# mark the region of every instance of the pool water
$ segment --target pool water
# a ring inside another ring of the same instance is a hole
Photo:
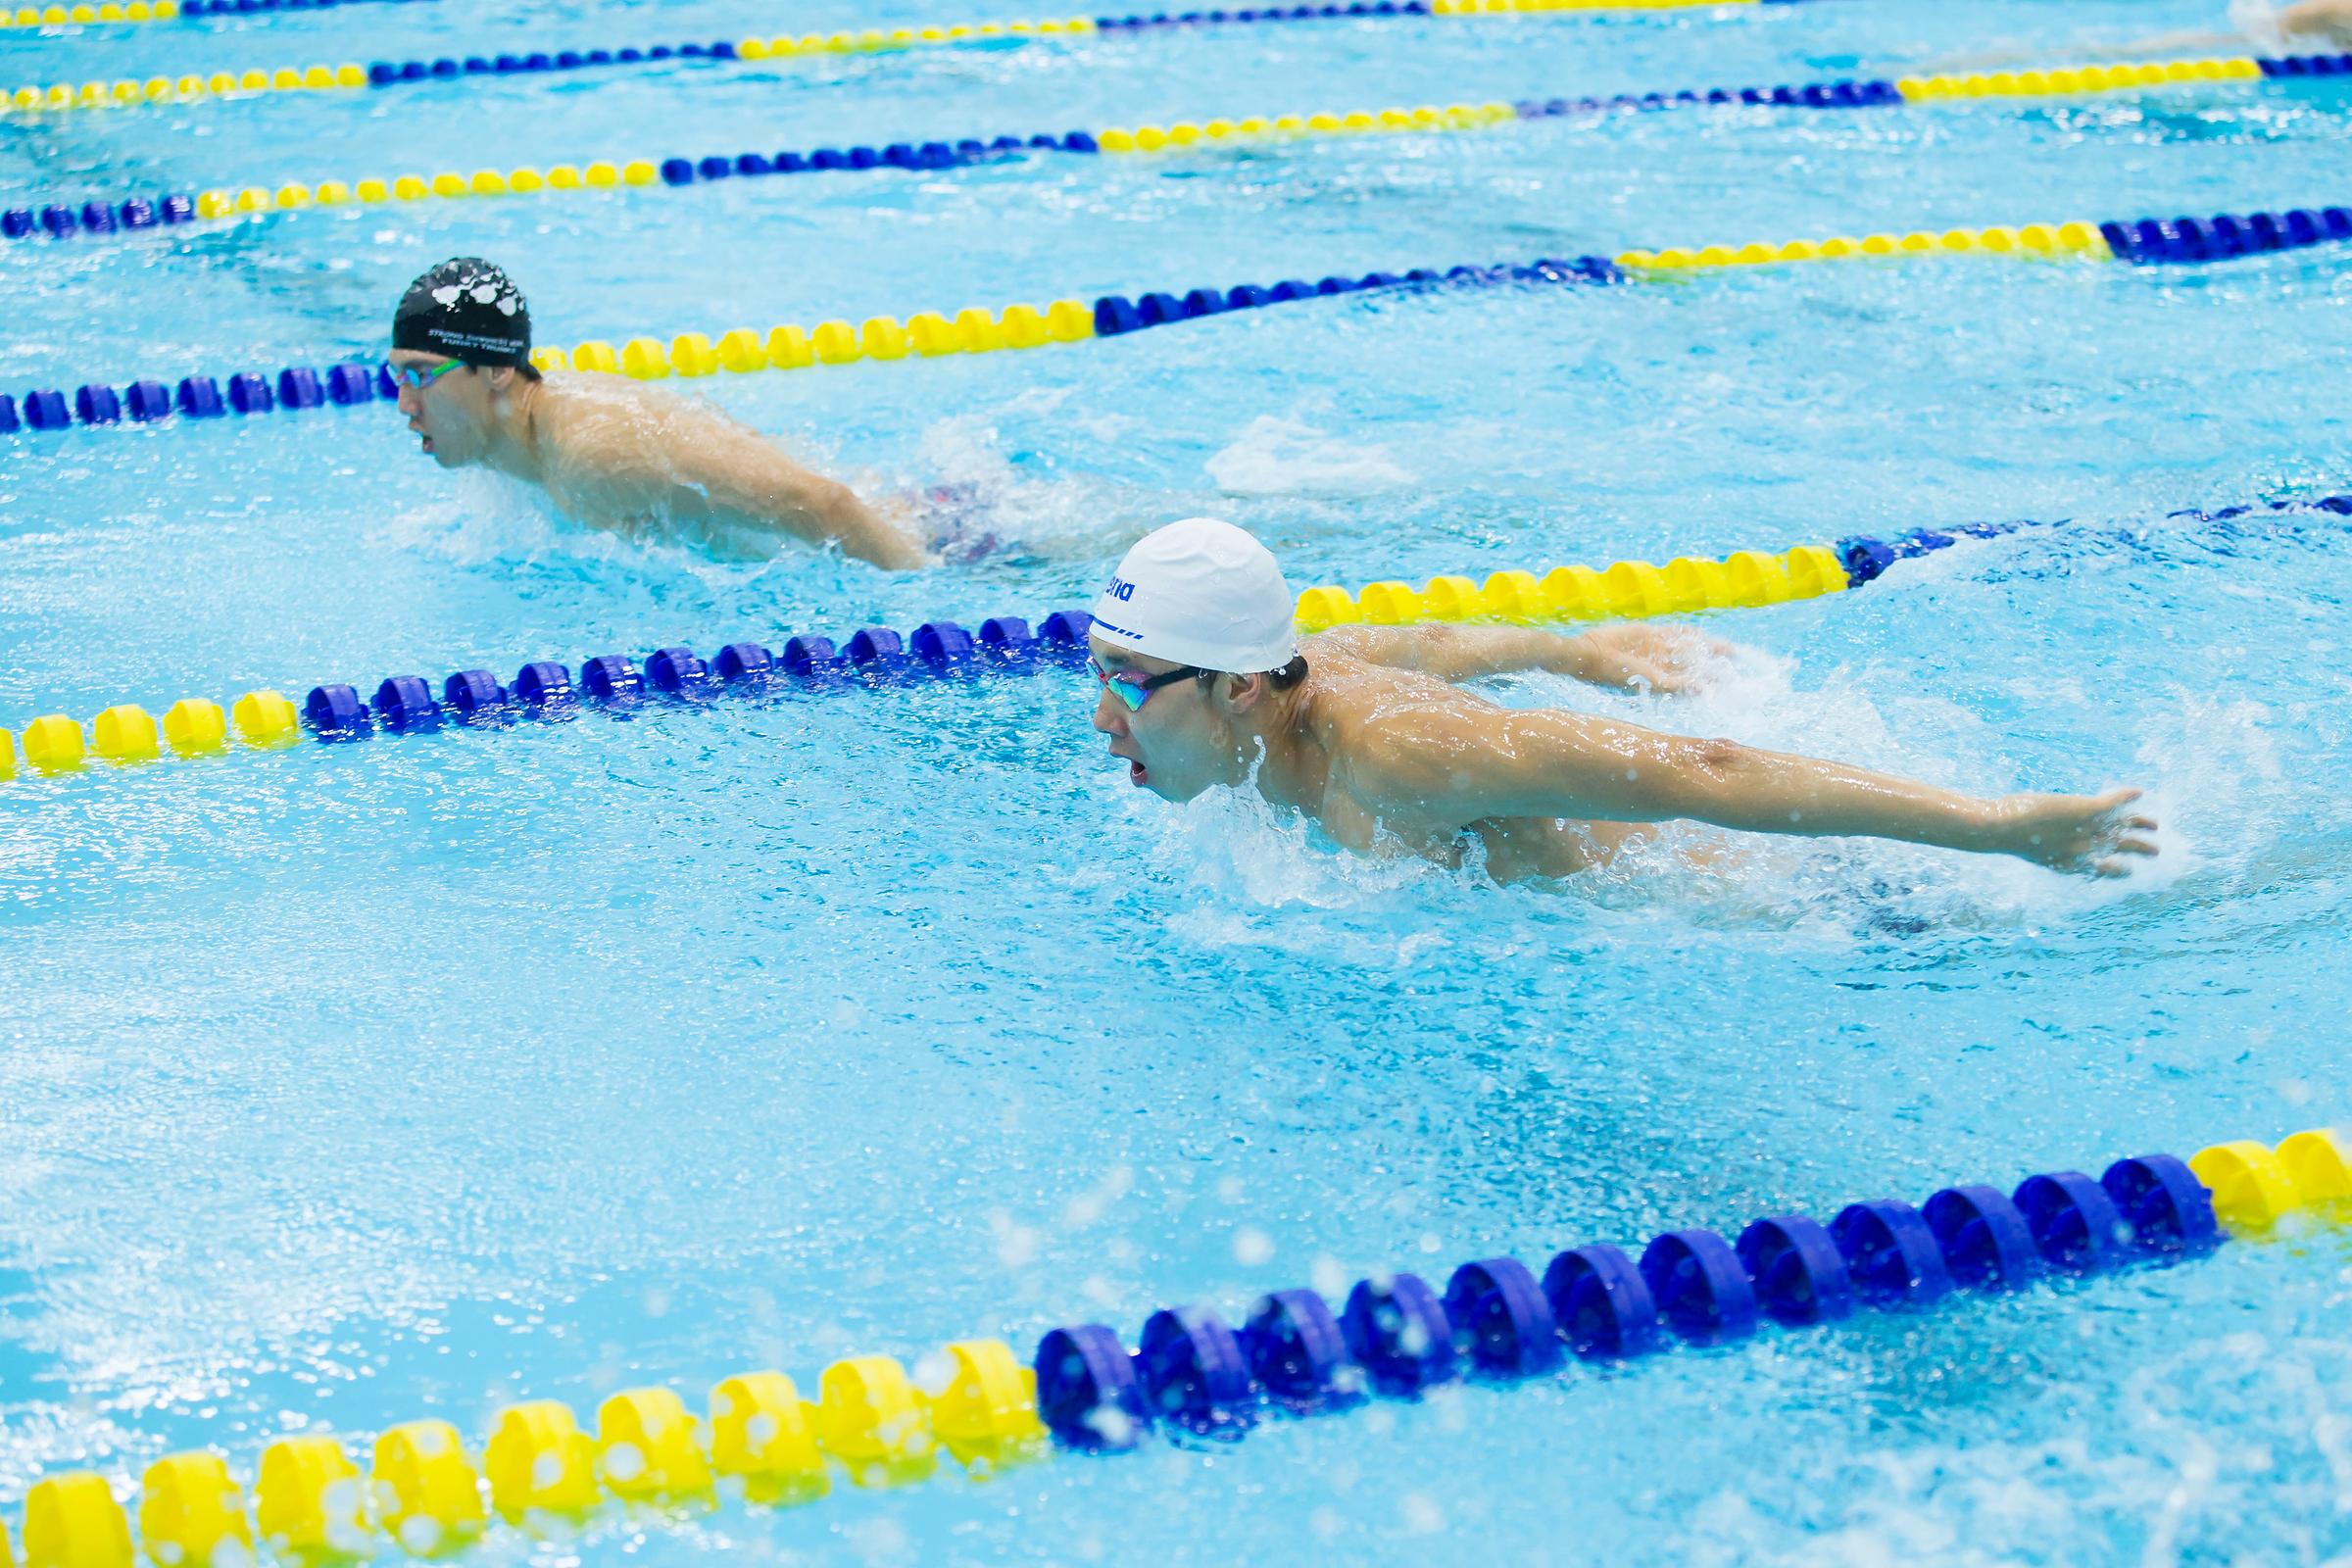
[[[1706,618],[1742,649],[1688,698],[1628,699],[1528,677],[1494,694],[1865,762],[1982,792],[2140,784],[2164,824],[2160,864],[2119,885],[1889,845],[1743,841],[1697,871],[1668,845],[1555,887],[1348,858],[1245,796],[1171,808],[1127,786],[1074,675],[683,707],[4,783],[0,804],[0,1498],[82,1466],[128,1484],[163,1451],[218,1444],[244,1474],[266,1440],[443,1414],[477,1438],[499,1405],[717,1378],[1001,1334],[1025,1354],[1047,1328],[1201,1300],[1236,1320],[1264,1290],[1554,1249],[2068,1167],[2342,1120],[2351,827],[2346,519],[2305,512],[2222,524],[2168,514],[2347,489],[2346,254],[2328,247],[2188,270],[1955,259],[1716,271],[1630,287],[1437,290],[1302,303],[1047,351],[714,378],[690,389],[873,491],[971,485],[1007,545],[973,566],[899,576],[804,553],[759,562],[581,530],[503,482],[438,471],[387,406],[0,441],[0,719],[555,659],[1084,607],[1124,546],[1165,519],[1209,511],[1259,531],[1299,587],[1785,545],[1983,519],[2071,519],[1906,562],[1858,592]],[[224,225],[1,246],[0,387],[166,379],[377,353],[401,286],[450,253],[504,261],[552,343],[1656,246],[2338,203],[2352,98],[2325,81],[1842,113],[1703,110],[1131,160],[1045,156],[920,176],[838,173],[603,194],[306,212]],[[873,1562],[1419,1560],[1446,1542],[1518,1562],[2324,1562],[2352,1542],[2352,1250],[2326,1234],[2196,1261],[1298,1423],[1215,1443],[680,1520],[611,1512],[570,1540],[493,1532],[488,1560]],[[2221,25],[2207,6],[1824,3],[1719,11],[1294,25],[722,67],[693,65],[0,122],[0,205],[406,172],[1911,72],[1984,60],[2103,58],[2144,35]],[[584,8],[539,0],[0,36],[6,82],[807,31],[845,14],[710,0]],[[967,20],[908,2],[858,24]]]

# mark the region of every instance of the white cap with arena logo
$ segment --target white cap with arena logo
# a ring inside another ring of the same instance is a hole
[[[1165,525],[1132,546],[1094,607],[1093,634],[1113,645],[1173,663],[1239,675],[1280,669],[1296,656],[1295,599],[1272,554],[1248,531],[1223,520],[1195,516]]]

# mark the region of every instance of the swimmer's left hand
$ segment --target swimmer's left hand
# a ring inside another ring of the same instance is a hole
[[[2146,836],[2158,828],[2154,818],[2129,809],[2142,796],[2138,789],[2120,788],[2095,797],[2015,794],[1996,803],[1996,833],[2001,851],[2058,870],[2112,878],[2126,876],[2139,863],[2156,856],[2156,845]]]

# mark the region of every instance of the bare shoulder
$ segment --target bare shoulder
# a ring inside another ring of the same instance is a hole
[[[1455,649],[1466,640],[1462,629],[1445,621],[1404,625],[1349,624],[1332,627],[1307,639],[1302,649],[1312,658],[1316,649],[1320,648],[1367,662],[1400,668],[1429,670],[1446,668]]]
[[[689,406],[670,392],[623,376],[574,372],[552,372],[544,378],[537,416],[543,427],[559,439],[585,434],[609,435],[622,431],[657,428],[673,422]]]
[[[1400,625],[1378,625],[1351,623],[1329,627],[1302,640],[1300,649],[1312,658],[1318,649],[1348,658],[1382,663],[1392,662],[1394,653],[1403,645],[1429,640],[1451,629],[1443,623]]]
[[[774,448],[760,435],[717,410],[668,390],[618,376],[560,373],[547,378],[538,414],[543,432],[564,458],[612,478],[676,482],[719,466],[774,458]]]
[[[1420,672],[1366,662],[1337,649],[1309,647],[1313,720],[1333,759],[1352,780],[1370,786],[1402,773],[1417,775],[1462,745],[1492,731],[1505,711],[1480,696]]]

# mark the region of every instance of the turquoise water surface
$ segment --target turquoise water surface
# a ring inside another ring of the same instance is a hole
[[[1444,290],[1304,303],[1040,352],[715,378],[688,389],[871,490],[969,484],[1008,546],[973,566],[899,576],[802,553],[762,563],[582,530],[504,482],[437,470],[389,407],[0,438],[0,719],[486,665],[1084,607],[1124,547],[1165,519],[1209,511],[1259,531],[1299,586],[1762,548],[1985,519],[2072,519],[1907,562],[1857,593],[1707,618],[1744,650],[1687,699],[1615,698],[1534,677],[1495,694],[1860,761],[1977,791],[2144,786],[2164,826],[2160,864],[2117,886],[1891,845],[1748,842],[1697,872],[1668,849],[1556,887],[1350,858],[1246,796],[1169,807],[1127,786],[1076,675],[680,708],[0,783],[0,1500],[72,1467],[131,1483],[163,1451],[218,1444],[243,1474],[266,1440],[443,1414],[477,1436],[500,1405],[718,1378],[1001,1334],[1025,1355],[1047,1328],[1203,1300],[1236,1320],[1261,1291],[1563,1247],[2071,1167],[2344,1120],[2352,825],[2345,519],[2308,512],[2220,525],[2170,513],[2351,490],[2346,252],[2324,248],[2184,270],[1959,259],[1716,271],[1628,288]],[[1039,157],[931,174],[824,174],[606,194],[319,211],[138,235],[0,243],[0,390],[232,371],[379,353],[400,288],[447,254],[502,260],[553,343],[1710,241],[2342,204],[2352,97],[2326,82],[1854,112],[1691,111],[1130,160]],[[488,1559],[867,1562],[1416,1562],[1454,1542],[1507,1562],[2324,1563],[2352,1548],[2352,1253],[2319,1237],[1505,1389],[1484,1386],[1201,1445],[676,1521],[611,1513],[570,1541],[493,1532]],[[2224,24],[2201,4],[1822,3],[1637,15],[1327,24],[748,65],[688,65],[0,122],[0,206],[359,175],[893,141],[1273,112],[1748,84],[2113,53],[2137,36]],[[0,37],[0,83],[966,20],[913,0],[860,16],[748,1],[446,3]]]

